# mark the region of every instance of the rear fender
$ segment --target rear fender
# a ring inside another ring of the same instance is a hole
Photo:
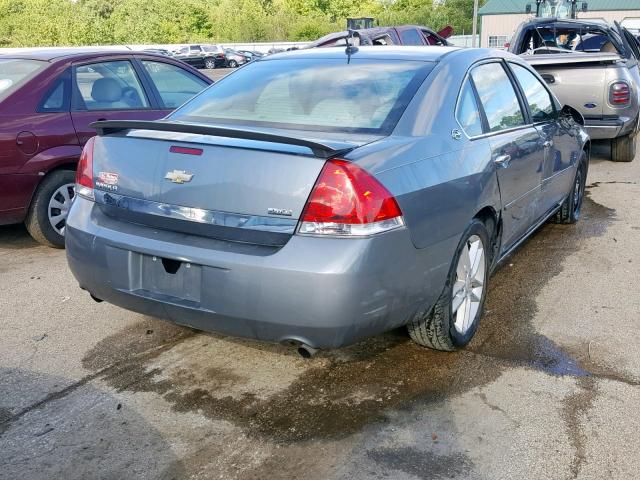
[[[82,151],[82,147],[78,145],[67,145],[63,146],[59,146],[40,152],[23,165],[19,172],[21,174],[46,174],[52,170],[67,165],[74,167],[78,160]]]

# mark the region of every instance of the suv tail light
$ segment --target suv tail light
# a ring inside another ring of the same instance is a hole
[[[93,154],[95,139],[95,137],[91,137],[86,143],[81,154],[76,173],[76,179],[75,194],[92,200],[94,199],[93,166]]]
[[[631,99],[631,94],[629,86],[626,82],[614,82],[610,87],[609,100],[611,105],[616,106],[625,106],[629,104]]]
[[[404,225],[402,214],[397,202],[391,194],[378,180],[361,168],[350,162],[338,159],[331,159],[326,162],[315,184],[302,214],[298,233],[312,235],[351,236],[361,236],[370,235],[398,228]]]

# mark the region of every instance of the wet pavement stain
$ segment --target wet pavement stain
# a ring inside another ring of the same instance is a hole
[[[615,219],[615,211],[592,201],[587,190],[579,222],[573,225],[548,224],[539,230],[516,252],[504,261],[491,278],[484,314],[475,337],[467,349],[473,352],[513,361],[556,375],[586,376],[590,374],[587,367],[579,363],[551,340],[536,332],[532,322],[537,312],[536,298],[548,282],[562,272],[564,258],[579,250],[583,241],[595,236],[601,236]]]
[[[439,455],[431,451],[426,451],[410,447],[402,447],[400,448],[386,448],[369,451],[368,456],[378,464],[387,470],[403,472],[420,479],[427,480],[449,479],[467,475],[473,469],[473,462],[465,454],[457,453]]]
[[[8,421],[12,416],[13,415],[10,409],[6,408],[0,407],[0,435],[6,431],[9,427],[9,425]]]
[[[574,450],[574,457],[570,466],[571,478],[576,480],[586,459],[586,434],[583,430],[581,420],[581,416],[585,414],[592,406],[597,394],[597,386],[594,377],[585,377],[578,380],[580,390],[565,399],[562,412],[570,442]]]
[[[171,404],[175,412],[199,412],[212,419],[227,420],[242,428],[245,434],[283,444],[322,439],[342,438],[360,431],[367,425],[386,421],[385,412],[391,409],[400,410],[439,401],[488,383],[499,377],[504,369],[519,364],[551,374],[587,378],[590,372],[547,338],[537,333],[531,322],[536,312],[536,297],[549,280],[561,272],[564,258],[579,249],[584,239],[603,234],[615,217],[614,211],[596,203],[587,197],[583,209],[583,217],[577,225],[545,225],[500,267],[491,280],[485,313],[476,337],[468,349],[453,353],[435,352],[412,344],[404,332],[398,331],[368,339],[353,346],[333,352],[324,352],[309,361],[309,369],[284,389],[264,399],[248,392],[232,396],[224,391],[223,384],[235,381],[232,368],[212,371],[195,376],[185,370],[173,371],[169,379],[152,361],[161,347],[169,349],[193,336],[194,331],[156,321],[144,322],[133,329],[104,339],[85,357],[84,366],[94,370],[117,361],[101,378],[119,391],[156,392]],[[214,335],[198,334],[198,338],[223,338]],[[154,335],[145,334],[148,329],[154,329]],[[582,403],[575,405],[577,416]]]

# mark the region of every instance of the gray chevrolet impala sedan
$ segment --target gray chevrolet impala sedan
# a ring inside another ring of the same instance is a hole
[[[499,51],[442,47],[352,47],[288,52],[252,62],[212,86],[161,121],[106,121],[93,124],[100,134],[85,147],[76,175],[76,198],[69,214],[65,237],[69,265],[80,285],[95,299],[199,329],[293,345],[306,357],[319,348],[339,347],[403,325],[418,344],[448,351],[467,345],[479,325],[491,269],[546,220],[572,224],[579,218],[588,166],[590,144],[580,115],[569,107],[562,107],[534,70],[516,56]]]

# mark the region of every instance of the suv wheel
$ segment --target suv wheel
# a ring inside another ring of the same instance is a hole
[[[621,137],[615,138],[611,140],[611,160],[617,162],[631,162],[635,158],[636,150],[636,136],[630,134]]]
[[[213,59],[205,59],[205,68],[210,69],[214,69],[215,67],[215,60]]]
[[[25,224],[31,236],[40,243],[56,248],[64,248],[64,234],[67,216],[74,196],[75,178],[75,172],[67,170],[58,170],[47,175],[38,187],[31,203]]]
[[[491,243],[489,233],[484,223],[475,218],[464,233],[460,244],[456,250],[444,290],[432,309],[428,311],[419,310],[407,326],[410,337],[420,345],[438,350],[451,351],[466,345],[474,335],[481,317],[486,296],[491,257],[490,248]]]

